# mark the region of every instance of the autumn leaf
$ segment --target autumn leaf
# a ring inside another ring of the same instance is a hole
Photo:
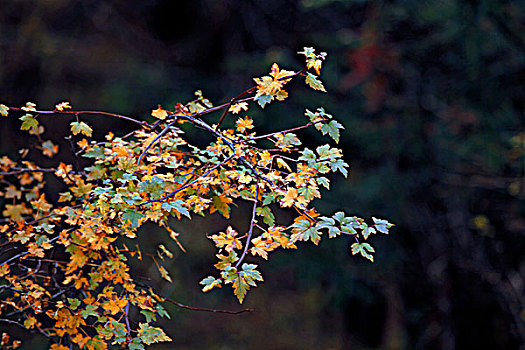
[[[221,232],[219,234],[213,235],[210,237],[218,248],[224,248],[228,253],[234,249],[241,249],[242,245],[239,239],[236,237],[238,233],[229,225],[225,233]]]
[[[222,195],[214,196],[212,199],[212,204],[210,207],[210,213],[213,213],[217,211],[221,213],[224,217],[229,218],[230,216],[230,209],[228,204],[233,202],[233,200],[221,194]]]
[[[247,116],[243,119],[239,118],[236,123],[237,127],[237,130],[240,132],[244,132],[249,129],[253,129],[253,120],[249,117]]]
[[[82,122],[71,122],[71,131],[73,135],[77,135],[80,133],[90,137],[92,136],[92,128],[87,125],[86,123]]]
[[[61,102],[55,106],[55,110],[60,111],[64,111],[66,109],[71,109],[70,103],[68,102]]]
[[[170,277],[168,272],[163,266],[159,265],[158,268],[159,272],[164,279],[171,283],[172,283],[172,281],[171,277]]]
[[[163,120],[168,116],[168,112],[160,107],[162,106],[160,105],[159,104],[157,109],[152,111],[151,114],[154,117]]]
[[[35,317],[31,316],[29,316],[23,323],[26,328],[28,329],[32,329],[37,323],[37,319]]]
[[[240,113],[241,110],[247,111],[248,109],[248,103],[244,102],[239,102],[241,103],[236,103],[230,106],[229,110],[232,114],[236,114]],[[1,104],[0,107],[1,109]]]
[[[10,271],[8,264],[4,263],[5,264],[0,265],[0,277],[2,277],[8,274]]]
[[[23,122],[20,129],[23,130],[27,130],[38,127],[38,121],[30,114],[25,114],[25,115],[19,118],[19,119],[23,121]]]
[[[42,143],[42,153],[45,155],[50,158],[57,154],[59,149],[58,145],[53,144],[51,141],[47,140]]]
[[[25,106],[21,107],[21,111],[22,110],[27,112],[36,111],[36,104],[31,102],[27,102]]]
[[[281,206],[284,207],[291,207],[295,202],[298,196],[298,190],[295,188],[289,188],[284,197],[281,201]]]
[[[5,106],[4,104],[0,104],[0,115],[1,115],[5,117],[9,116],[8,115],[9,107]]]

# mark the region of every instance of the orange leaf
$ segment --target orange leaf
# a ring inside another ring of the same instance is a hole
[[[158,104],[158,109],[152,111],[151,115],[156,118],[163,120],[168,116],[168,112],[167,111],[162,109],[160,104],[159,106]]]

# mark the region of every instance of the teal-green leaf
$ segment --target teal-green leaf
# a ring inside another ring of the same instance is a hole
[[[320,80],[317,79],[318,77],[308,72],[307,75],[306,80],[305,80],[307,85],[316,90],[326,92],[326,90],[323,84]]]
[[[130,210],[128,210],[122,215],[122,219],[131,223],[131,226],[135,228],[139,226],[139,219],[143,217],[144,217],[144,215],[138,212]]]

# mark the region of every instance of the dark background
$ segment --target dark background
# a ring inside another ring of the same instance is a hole
[[[525,2],[519,1],[463,1],[445,0],[367,1],[323,0],[277,1],[160,0],[142,1],[6,0],[0,11],[0,103],[17,107],[30,100],[43,109],[52,109],[56,103],[67,100],[77,109],[105,110],[145,119],[158,103],[167,106],[190,99],[197,88],[218,105],[254,84],[251,78],[266,74],[274,61],[284,69],[299,70],[304,60],[295,53],[308,45],[329,53],[321,78],[330,93],[313,92],[295,81],[287,103],[273,103],[262,113],[249,111],[259,129],[271,130],[304,122],[303,109],[322,105],[347,127],[341,137],[346,159],[351,165],[350,179],[334,178],[332,190],[318,206],[326,214],[339,210],[369,218],[375,215],[397,224],[389,237],[375,237],[376,264],[351,256],[348,242],[344,238],[322,242],[319,248],[303,243],[298,251],[274,253],[261,267],[266,282],[250,293],[242,307],[255,307],[254,313],[232,316],[209,314],[170,308],[172,320],[161,323],[175,342],[155,349],[455,349],[523,349],[525,341],[524,311],[525,145]],[[138,270],[152,276],[164,294],[189,305],[239,310],[230,288],[203,295],[197,281],[211,273],[215,250],[205,235],[224,229],[226,223],[215,215],[206,220],[173,223],[189,253],[176,255],[169,269],[176,283],[162,286],[155,268]],[[2,153],[11,153],[28,142],[29,136],[17,133],[19,122],[3,120],[0,132]],[[70,121],[64,116],[45,122],[48,137],[59,142],[67,156],[67,145],[62,141]],[[127,132],[129,125],[98,117],[89,117],[98,137],[107,131]],[[141,241],[152,250],[160,240],[176,251],[166,234],[145,229]],[[241,207],[233,211],[233,223],[241,228],[247,225],[248,209]],[[45,347],[41,338],[26,341],[25,349]]]

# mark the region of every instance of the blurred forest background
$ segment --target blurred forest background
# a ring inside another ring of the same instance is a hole
[[[351,166],[350,179],[333,178],[333,192],[318,206],[325,214],[340,210],[354,215],[383,217],[396,224],[390,236],[375,237],[376,264],[352,256],[345,238],[322,242],[319,247],[303,243],[298,251],[276,253],[261,266],[266,282],[249,294],[243,306],[256,308],[252,313],[233,316],[193,312],[170,307],[172,319],[161,323],[175,342],[155,349],[523,349],[525,345],[524,281],[525,271],[525,2],[480,0],[376,1],[354,0],[240,1],[196,0],[188,1],[3,0],[0,13],[0,102],[17,107],[30,100],[43,109],[52,109],[56,103],[67,100],[77,109],[103,110],[145,118],[159,103],[166,107],[189,100],[197,89],[218,105],[252,85],[252,78],[266,74],[274,61],[284,69],[297,70],[304,64],[296,52],[309,45],[329,53],[322,77],[329,94],[311,91],[298,81],[290,88],[291,98],[284,103],[273,103],[262,113],[249,111],[259,129],[269,130],[303,123],[303,109],[322,105],[345,125],[341,145]],[[241,309],[229,289],[202,294],[197,282],[210,273],[215,249],[205,235],[224,229],[226,222],[215,215],[205,220],[173,222],[189,252],[176,254],[170,269],[176,283],[162,285],[163,294],[188,305],[236,310]],[[12,154],[29,141],[15,120],[2,120],[0,152]],[[69,119],[44,120],[48,136],[60,142],[65,158],[69,157],[65,136]],[[89,120],[98,137],[111,130],[124,134],[130,125],[96,117]],[[177,250],[166,234],[144,231],[141,240],[152,248],[160,241]],[[31,338],[21,332],[26,349],[45,348],[44,338]],[[233,210],[234,225],[247,227],[247,207]],[[147,266],[138,271],[150,275],[158,286],[163,284],[157,272]],[[36,158],[46,167],[50,160]],[[319,134],[313,142],[325,142]]]

